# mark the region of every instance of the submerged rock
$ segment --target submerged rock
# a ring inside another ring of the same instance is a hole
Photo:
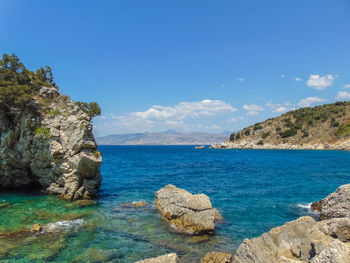
[[[12,204],[8,202],[0,202],[0,209],[3,208],[9,207],[13,205]]]
[[[202,258],[201,263],[230,263],[232,259],[232,254],[220,252],[212,252],[207,254]]]
[[[84,225],[84,220],[82,219],[78,219],[74,220],[53,222],[55,223],[49,223],[45,225],[35,224],[32,227],[30,231],[33,233],[38,233],[42,234],[47,233],[55,233],[60,232],[75,231],[80,228]]]
[[[350,220],[339,221],[339,219],[332,219],[325,221],[317,222],[312,218],[307,216],[287,223],[282,226],[271,229],[270,231],[257,238],[251,239],[245,239],[239,247],[233,261],[235,263],[278,263],[282,262],[291,263],[303,262],[320,263],[327,263],[331,262],[338,263],[344,263],[349,262],[350,256],[350,246],[342,241],[348,237],[347,233],[337,240],[337,235],[344,229],[349,229],[350,225]]]
[[[332,193],[325,198],[320,201],[312,203],[312,207],[313,209],[320,212],[320,219],[323,220],[327,219],[334,218],[350,217],[350,184],[340,186],[334,193]]]
[[[135,201],[131,203],[133,204],[132,205],[137,208],[140,207],[144,207],[149,205],[150,204],[144,201]]]
[[[154,258],[151,258],[135,262],[136,263],[176,263],[178,262],[178,258],[176,254],[174,253],[170,253],[172,254],[168,254]]]
[[[156,192],[155,199],[155,203],[163,219],[168,222],[177,232],[189,234],[203,234],[215,232],[215,225],[216,211],[212,206],[209,197],[204,194],[198,194],[194,195],[185,190],[178,188],[173,185],[168,185]]]

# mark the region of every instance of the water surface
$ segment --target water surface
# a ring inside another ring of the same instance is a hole
[[[280,150],[229,150],[209,149],[197,150],[190,146],[102,146],[98,149],[103,153],[103,163],[101,169],[103,181],[96,205],[85,207],[74,206],[70,203],[53,196],[29,193],[24,194],[0,192],[0,200],[12,203],[12,207],[0,208],[0,258],[5,262],[130,262],[167,253],[177,252],[182,262],[200,262],[200,258],[206,253],[213,250],[233,252],[244,238],[250,238],[258,236],[274,227],[304,215],[312,214],[306,207],[310,202],[321,199],[341,185],[350,182],[350,152],[334,151]],[[145,208],[137,209],[121,206],[122,203],[143,200],[153,203],[155,191],[168,184],[173,184],[194,193],[204,193],[209,196],[213,204],[221,213],[225,220],[219,224],[215,236],[193,237],[170,233],[168,226],[162,222],[153,205]],[[45,224],[60,221],[84,219],[84,227],[48,234],[32,235],[27,233],[34,223]]]

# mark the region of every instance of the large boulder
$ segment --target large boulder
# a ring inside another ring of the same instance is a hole
[[[200,234],[213,233],[215,230],[215,219],[217,214],[210,201],[209,197],[204,194],[198,194],[194,195],[185,190],[178,188],[173,185],[168,185],[156,192],[155,197],[155,203],[163,219],[169,223],[171,227],[173,227],[176,232],[188,234]]]
[[[325,198],[320,201],[312,203],[312,208],[320,212],[320,219],[323,220],[327,219],[334,218],[350,217],[350,184],[340,186],[334,193],[332,193]]]
[[[350,262],[350,246],[343,241],[348,239],[349,233],[342,233],[343,230],[348,231],[350,226],[350,220],[331,219],[326,221],[316,222],[312,217],[302,217],[294,221],[289,222],[282,226],[271,229],[270,231],[257,238],[244,240],[238,249],[233,261],[235,263],[278,263],[282,262],[289,263],[307,262],[316,263],[343,263]],[[336,238],[340,235],[340,239]]]
[[[170,253],[172,254],[168,254],[154,258],[151,258],[135,262],[136,263],[176,263],[178,262],[178,258],[176,254],[174,253]]]

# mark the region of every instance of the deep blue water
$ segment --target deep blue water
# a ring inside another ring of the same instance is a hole
[[[224,223],[218,227],[217,233],[228,236],[236,246],[245,238],[255,237],[274,227],[309,213],[307,209],[300,207],[314,201],[322,199],[341,185],[350,182],[350,152],[340,151],[282,150],[226,150],[210,149],[198,150],[191,146],[101,146],[100,150],[103,154],[102,174],[104,179],[101,189],[101,199],[107,202],[116,201],[144,200],[152,201],[157,190],[168,184],[173,184],[194,193],[204,193],[209,196],[214,207],[218,208],[225,219]]]
[[[217,251],[234,252],[243,239],[256,237],[276,226],[304,215],[316,216],[306,207],[310,203],[323,198],[341,185],[350,182],[350,152],[340,151],[274,150],[238,150],[196,149],[192,146],[99,146],[103,156],[101,171],[103,179],[96,205],[82,208],[72,206],[71,202],[62,200],[57,197],[40,194],[0,192],[0,202],[11,202],[12,206],[0,209],[0,261],[9,262],[131,262],[168,253],[175,252],[180,256],[180,262],[199,262],[203,255],[213,250]],[[143,200],[153,203],[155,192],[168,184],[173,184],[194,193],[204,193],[209,196],[213,205],[222,214],[224,221],[218,225],[214,236],[194,237],[171,233],[159,216],[154,206],[139,209],[124,207],[121,203]],[[61,232],[54,234],[29,236],[20,229],[30,229],[34,223],[44,224],[77,218],[85,220],[84,226],[75,231]]]

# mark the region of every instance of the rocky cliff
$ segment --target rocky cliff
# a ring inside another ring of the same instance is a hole
[[[231,135],[229,139],[218,145],[213,145],[212,148],[239,148],[262,149],[325,149],[350,150],[350,102],[337,102],[332,104],[327,104],[320,106],[304,108],[288,112],[279,117],[267,120],[261,123],[257,123]]]
[[[56,85],[53,85],[46,81],[35,82],[39,76],[23,67],[20,71],[13,64],[18,62],[15,56],[12,61],[4,63],[5,59],[1,60],[0,93],[0,189],[28,187],[39,187],[49,193],[59,195],[66,199],[79,199],[93,197],[101,183],[101,177],[99,169],[102,160],[92,133],[91,116],[87,113],[76,103],[68,97],[60,94]],[[20,102],[12,98],[22,96]],[[24,91],[28,87],[30,87],[24,97]],[[26,82],[22,81],[25,76],[29,80]]]

